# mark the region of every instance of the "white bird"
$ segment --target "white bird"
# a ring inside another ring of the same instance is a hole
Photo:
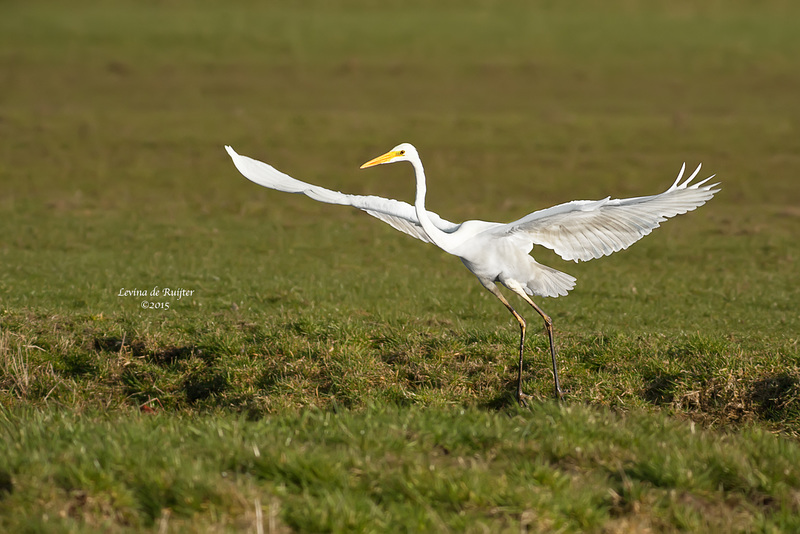
[[[713,176],[689,186],[700,170],[701,164],[688,179],[681,182],[685,169],[685,162],[672,186],[664,192],[656,195],[624,199],[581,200],[569,202],[531,213],[511,223],[502,223],[471,220],[458,224],[446,220],[425,208],[426,184],[424,171],[418,152],[412,144],[402,143],[386,153],[363,164],[361,169],[381,164],[409,161],[416,173],[416,195],[414,207],[401,201],[374,196],[349,195],[297,180],[260,161],[238,154],[229,146],[225,147],[238,170],[248,179],[265,187],[291,193],[302,193],[317,201],[355,207],[424,242],[432,243],[448,253],[457,256],[487,290],[496,296],[514,316],[520,326],[519,361],[516,399],[524,405],[528,396],[522,392],[522,371],[526,322],[507,300],[497,287],[498,282],[525,300],[543,318],[550,345],[556,397],[564,395],[559,384],[552,319],[529,298],[534,295],[545,297],[565,296],[575,285],[574,277],[536,262],[530,253],[535,244],[550,248],[565,260],[586,261],[624,249],[652,231],[668,218],[694,210],[714,196],[718,183],[705,185]]]

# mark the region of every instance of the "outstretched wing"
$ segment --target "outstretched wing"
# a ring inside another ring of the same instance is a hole
[[[538,244],[551,249],[566,260],[585,261],[601,257],[626,248],[656,228],[666,219],[695,209],[711,199],[718,190],[717,183],[705,185],[713,176],[695,184],[689,185],[701,169],[701,164],[686,181],[680,183],[685,170],[684,164],[674,184],[666,191],[657,195],[624,199],[606,199],[595,201],[573,201],[535,212],[495,230],[522,238],[532,244]]]
[[[327,203],[352,206],[362,210],[401,231],[425,242],[432,242],[421,226],[416,215],[415,208],[406,202],[374,196],[349,195],[297,180],[279,171],[265,163],[237,153],[229,146],[224,146],[236,167],[246,178],[262,186],[280,191],[292,193],[301,193],[315,200]],[[428,214],[434,225],[444,232],[454,232],[460,225],[443,219],[429,210]]]

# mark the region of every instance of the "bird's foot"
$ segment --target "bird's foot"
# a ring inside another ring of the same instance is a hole
[[[568,389],[562,389],[558,386],[555,390],[555,397],[557,401],[563,401],[569,391]]]
[[[524,408],[529,406],[528,405],[528,400],[532,398],[531,396],[526,394],[519,390],[516,394],[516,398],[520,406]]]

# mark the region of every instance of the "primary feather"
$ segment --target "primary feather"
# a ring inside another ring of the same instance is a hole
[[[607,198],[595,201],[573,201],[535,212],[495,230],[508,234],[520,234],[533,243],[552,249],[565,260],[585,261],[601,257],[626,248],[649,233],[667,219],[695,209],[713,197],[720,190],[715,188],[718,184],[705,185],[713,176],[695,184],[689,185],[698,173],[701,166],[685,181],[679,184],[685,170],[684,164],[674,184],[662,194],[624,199]]]
[[[301,193],[315,200],[326,203],[353,206],[405,233],[430,244],[431,240],[422,228],[417,217],[414,207],[405,202],[376,196],[349,195],[297,180],[265,163],[237,153],[229,146],[225,146],[237,169],[247,178],[257,184],[280,191],[292,193]],[[433,212],[429,212],[430,219],[440,230],[450,233],[458,229],[459,225],[443,219]]]

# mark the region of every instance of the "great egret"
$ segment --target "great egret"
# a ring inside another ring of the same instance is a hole
[[[523,357],[526,323],[495,285],[499,282],[525,300],[543,318],[550,345],[556,398],[563,396],[559,383],[552,320],[529,296],[554,297],[565,295],[576,285],[574,277],[538,263],[529,255],[534,245],[541,245],[553,250],[565,260],[586,261],[624,249],[650,232],[668,218],[694,210],[714,196],[718,183],[705,185],[713,176],[689,186],[700,170],[701,164],[688,179],[681,182],[685,169],[685,162],[674,184],[663,193],[651,196],[622,199],[607,198],[595,201],[573,201],[535,212],[508,224],[475,220],[454,224],[425,209],[426,183],[423,166],[414,145],[402,143],[386,153],[363,164],[361,169],[381,164],[407,161],[412,164],[416,177],[416,196],[414,207],[404,202],[375,196],[348,195],[297,180],[262,162],[238,154],[229,146],[225,147],[238,170],[248,179],[260,185],[280,191],[304,194],[317,201],[355,207],[424,242],[432,243],[448,253],[457,256],[487,290],[497,297],[513,315],[520,325],[519,360],[516,399],[524,405],[528,396],[522,392]]]

